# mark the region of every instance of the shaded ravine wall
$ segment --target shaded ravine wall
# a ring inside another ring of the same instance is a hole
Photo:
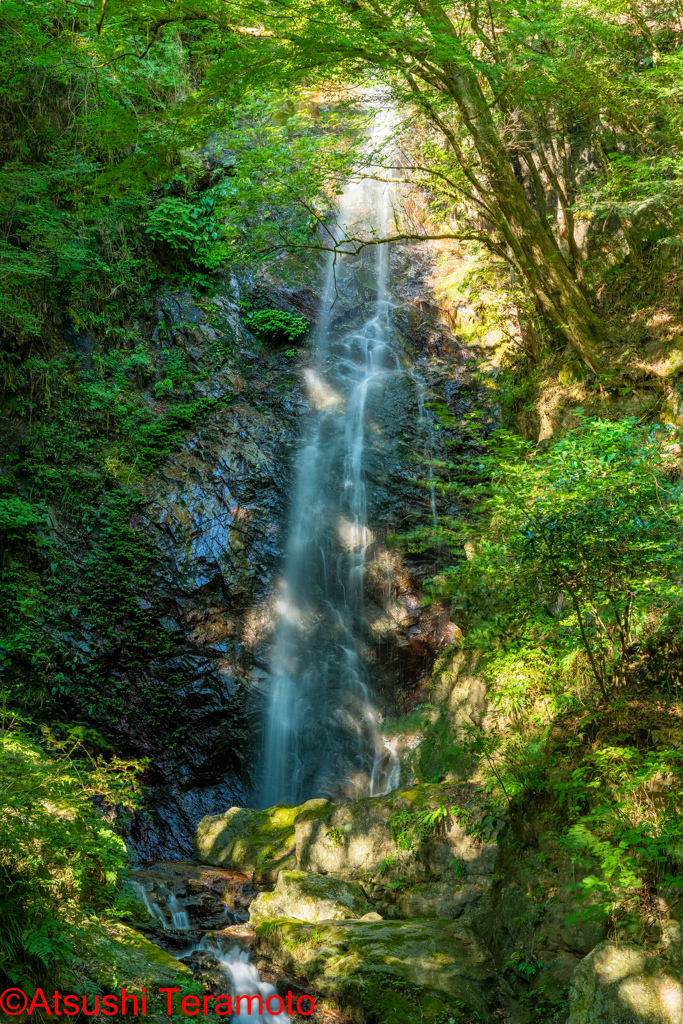
[[[315,318],[315,295],[312,287],[287,288],[267,278],[240,286],[227,276],[215,294],[200,303],[187,293],[165,293],[156,300],[157,325],[144,325],[150,350],[181,349],[192,372],[194,395],[218,399],[216,406],[178,440],[174,450],[146,477],[127,474],[129,494],[139,499],[127,523],[151,549],[152,560],[135,584],[135,602],[163,642],[151,653],[141,649],[134,668],[123,669],[85,613],[64,623],[63,641],[84,675],[105,679],[88,708],[70,706],[68,714],[94,725],[123,757],[147,757],[145,808],[125,825],[126,835],[143,861],[191,855],[194,828],[201,817],[249,800],[274,624],[273,603],[283,556],[283,526],[292,485],[291,470],[307,401],[302,374],[309,356],[302,348],[294,358],[251,337],[240,322],[237,300],[258,288],[271,304]],[[376,541],[368,556],[364,653],[383,714],[409,710],[424,692],[436,652],[451,638],[446,608],[422,608],[420,585],[440,561],[437,549],[410,556],[386,544],[386,537],[430,520],[430,497],[423,483],[425,455],[439,456],[439,435],[426,436],[412,387],[412,404],[401,399],[392,432],[395,442],[374,467],[377,504],[370,514]],[[396,248],[391,253],[392,272],[400,277],[405,304],[396,311],[396,328],[402,334],[407,360],[416,362],[424,381],[424,394],[463,412],[479,405],[467,365],[430,296],[430,251]],[[52,537],[71,564],[75,579],[80,579],[96,533],[74,535],[52,509]],[[81,362],[92,360],[93,339],[71,340]],[[232,348],[216,358],[216,337],[232,339]],[[356,313],[343,305],[335,312],[342,320]],[[153,407],[157,398],[145,392],[141,397]]]

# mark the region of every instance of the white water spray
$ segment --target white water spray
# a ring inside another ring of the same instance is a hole
[[[234,941],[227,948],[218,936],[203,936],[199,942],[194,944],[178,957],[184,961],[196,951],[212,953],[216,958],[228,982],[225,994],[230,994],[235,1011],[239,1007],[240,1013],[235,1012],[230,1018],[232,1024],[290,1024],[290,1018],[284,1010],[280,1013],[270,1013],[267,1008],[276,1009],[280,1004],[276,988],[271,984],[261,980],[258,970],[251,962],[249,951]],[[263,1013],[258,1012],[258,1000],[249,1000],[253,996],[260,997]],[[240,1000],[240,995],[248,998]],[[276,998],[269,1002],[271,996]]]
[[[314,796],[371,796],[383,794],[398,785],[399,768],[395,752],[384,743],[364,661],[364,590],[367,553],[374,540],[368,521],[368,449],[372,442],[373,411],[382,403],[386,382],[403,372],[390,320],[391,306],[388,296],[389,253],[386,244],[367,248],[358,257],[344,256],[330,263],[317,332],[314,364],[306,373],[310,399],[309,423],[299,460],[284,578],[279,605],[279,620],[271,666],[271,687],[265,721],[258,802],[263,808],[281,802],[297,803]],[[348,184],[341,201],[338,234],[355,235],[359,229],[387,233],[393,196],[387,183],[364,179]],[[378,111],[369,145],[374,151],[391,133],[391,115]],[[338,291],[351,298],[352,312],[341,325],[333,319]]]
[[[143,885],[135,881],[129,883],[139,896],[150,916],[159,922],[165,931],[169,929],[169,923],[160,907],[154,901],[150,899],[148,891]]]

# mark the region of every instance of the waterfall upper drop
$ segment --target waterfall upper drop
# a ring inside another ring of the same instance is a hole
[[[387,244],[365,248],[360,255],[330,259],[312,363],[306,375],[309,392],[309,412],[298,462],[283,582],[278,605],[279,618],[271,665],[271,682],[263,734],[258,802],[263,808],[282,802],[297,804],[314,796],[366,796],[387,792],[398,786],[398,764],[394,751],[383,743],[364,657],[364,594],[366,555],[374,537],[368,523],[368,458],[378,445],[376,414],[382,403],[393,401],[385,386],[392,376],[402,373],[398,342],[391,327],[388,287],[389,256]],[[364,178],[345,187],[340,206],[338,235],[353,236],[359,229],[385,235],[390,219],[392,195],[388,184]],[[379,111],[375,117],[370,147],[377,148],[391,131],[391,117]],[[338,295],[354,297],[345,315],[334,315]]]

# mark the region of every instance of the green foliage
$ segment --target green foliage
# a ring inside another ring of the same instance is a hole
[[[528,1014],[529,1024],[554,1024],[566,1021],[569,1011],[568,988],[563,988],[556,998],[549,998],[543,991],[531,990],[523,995],[521,1000]]]
[[[0,500],[0,533],[11,538],[20,533],[32,527],[43,525],[46,520],[46,511],[44,504],[34,505],[15,495],[11,495]]]
[[[543,968],[543,961],[533,954],[531,954],[524,950],[516,950],[511,955],[503,967],[503,973],[509,972],[526,980],[530,980]]]
[[[307,320],[301,315],[273,309],[265,309],[244,315],[244,321],[251,330],[258,334],[263,334],[272,338],[283,337],[290,341],[294,340],[307,332],[309,325]]]
[[[639,904],[648,889],[663,883],[669,885],[679,880],[679,853],[683,843],[683,755],[679,750],[655,749],[644,751],[634,746],[606,746],[585,755],[566,780],[555,782],[552,788],[570,820],[560,832],[561,845],[576,863],[588,872],[577,884],[579,898],[585,905],[582,916],[599,920],[604,918],[623,927],[637,927],[639,920]]]
[[[226,262],[270,259],[287,242],[300,246],[310,241],[312,228],[331,203],[323,186],[330,172],[347,164],[341,128],[332,115],[313,118],[303,101],[292,102],[292,91],[224,87],[217,96],[211,69],[234,43],[217,26],[209,11],[206,18],[192,16],[189,28],[174,24],[163,4],[126,5],[110,0],[100,29],[95,15],[64,0],[26,3],[6,0],[0,29],[0,154],[0,221],[2,225],[0,303],[5,387],[13,388],[15,373],[41,335],[116,331],[134,311],[137,297],[163,280],[184,280],[205,288]],[[163,21],[150,28],[145,19],[158,17]]]
[[[470,815],[468,811],[455,806],[440,805],[434,808],[429,807],[414,811],[403,809],[392,812],[388,821],[392,836],[398,848],[405,851],[417,849],[431,838],[439,836],[445,831],[448,821],[452,819],[459,823],[466,822]]]
[[[538,859],[572,859],[579,907],[575,916],[609,922],[613,934],[642,940],[642,927],[657,888],[680,884],[680,851],[683,847],[681,754],[672,738],[679,725],[675,703],[656,721],[671,720],[672,739],[654,739],[633,696],[659,646],[680,642],[681,494],[677,471],[678,433],[672,428],[642,425],[630,419],[609,423],[579,414],[577,427],[535,449],[516,436],[500,432],[488,443],[479,435],[488,452],[474,468],[475,483],[441,482],[472,502],[470,520],[450,524],[441,531],[442,542],[451,544],[455,563],[433,582],[433,595],[452,600],[466,635],[466,646],[485,652],[490,708],[498,711],[507,728],[470,735],[467,756],[479,762],[479,776],[492,797],[491,816],[500,817],[495,805],[505,805],[503,815],[527,836],[534,805],[544,809],[533,826],[544,845]],[[425,709],[421,726],[424,739],[413,755],[414,765],[431,765],[448,742],[449,713]],[[538,967],[523,950],[507,968],[521,978]],[[506,840],[514,848],[514,831]]]
[[[467,739],[461,739],[455,735],[451,718],[447,709],[441,708],[434,713],[430,705],[426,705],[424,710],[418,710],[404,727],[411,730],[418,729],[422,736],[422,740],[410,757],[411,768],[420,782],[436,783],[450,775],[457,776],[465,775],[474,765],[471,749],[472,743]]]
[[[478,1014],[466,1011],[462,1003],[454,999],[447,1005],[436,995],[427,994],[417,986],[396,975],[391,969],[372,964],[372,973],[362,982],[362,997],[364,1013],[369,1024],[474,1024],[479,1018]]]
[[[616,210],[633,255],[654,241],[674,248],[680,244],[680,24],[668,8],[645,18],[631,5],[594,2],[534,8],[533,17],[504,0],[492,4],[485,23],[469,4],[410,11],[394,3],[372,24],[354,6],[238,2],[229,12],[216,1],[180,0],[170,12],[163,0],[132,4],[109,0],[100,15],[62,0],[23,4],[6,0],[1,30],[4,169],[0,184],[3,236],[4,323],[9,337],[36,338],[43,324],[55,328],[68,310],[78,326],[92,316],[119,324],[131,293],[164,276],[180,275],[203,288],[225,260],[270,260],[289,250],[333,244],[326,231],[341,179],[353,164],[359,131],[350,105],[308,104],[311,85],[354,84],[369,74],[391,90],[407,160],[402,163],[405,183],[430,188],[432,222],[441,222],[450,234],[484,246],[512,268],[525,322],[534,303],[595,369],[594,343],[603,329],[576,282],[595,283],[609,260],[587,259],[575,241],[574,222],[581,215],[600,222],[590,241],[595,250]],[[367,159],[393,173],[393,143],[390,139]],[[535,325],[530,326],[524,341],[533,359],[539,356]],[[512,109],[521,111],[510,129]]]
[[[563,334],[591,370],[600,372],[600,356],[594,342],[607,341],[601,319],[587,300],[610,261],[636,260],[638,251],[658,240],[674,246],[680,242],[680,24],[672,7],[643,12],[634,4],[592,2],[534,5],[533,12],[505,0],[495,0],[483,19],[478,6],[459,2],[408,10],[398,0],[383,7],[381,17],[369,19],[364,7],[298,0],[294,5],[258,1],[231,6],[231,16],[253,27],[210,68],[206,79],[218,91],[223,81],[275,82],[357,83],[369,75],[389,89],[395,104],[395,135],[401,135],[403,183],[430,190],[430,219],[445,236],[482,244],[510,269],[519,282],[526,349],[537,360],[544,331],[532,323],[539,311],[552,328],[551,339]],[[395,138],[381,138],[366,161],[389,177],[395,173]],[[577,241],[576,220],[583,215],[594,220],[589,257]],[[175,8],[179,25],[195,11],[192,1]],[[614,239],[613,220],[628,238],[628,250]],[[218,4],[209,6],[220,24],[222,12]]]
[[[92,367],[86,369],[69,353],[25,360],[15,371],[12,392],[4,401],[9,420],[18,426],[16,446],[3,457],[4,476],[0,480],[0,660],[15,688],[15,706],[24,710],[38,703],[46,717],[95,716],[101,729],[117,721],[131,696],[131,677],[145,659],[168,656],[177,640],[137,598],[150,587],[154,564],[153,550],[134,523],[141,505],[133,488],[183,441],[184,433],[230,397],[229,391],[216,398],[190,398],[195,382],[214,373],[225,358],[224,334],[216,324],[217,341],[209,348],[199,368],[189,370],[183,349],[171,343],[163,350],[142,340],[140,329],[120,331],[119,346],[93,345]],[[142,714],[155,723],[166,719],[176,676],[170,676],[168,694],[139,683]],[[153,402],[148,393],[155,381],[162,383],[163,402]],[[158,323],[157,309],[141,306],[138,315]]]
[[[344,837],[342,830],[336,827],[331,826],[326,831],[326,837],[331,841],[333,846],[338,847],[342,845]]]
[[[604,697],[625,680],[632,645],[664,628],[680,608],[680,589],[676,583],[683,564],[678,540],[683,510],[680,487],[669,479],[676,437],[673,429],[645,427],[629,419],[613,422],[581,418],[578,426],[538,452],[512,434],[497,434],[489,463],[493,481],[476,489],[482,497],[482,519],[476,528],[462,527],[460,537],[469,544],[472,557],[458,562],[435,584],[438,591],[449,596],[474,620],[469,642],[483,646],[494,654],[493,670],[500,682],[497,699],[522,705],[538,677],[541,660],[548,674],[566,670],[595,681]]]
[[[174,250],[187,250],[193,263],[210,268],[218,266],[225,254],[220,247],[213,244],[218,241],[220,236],[217,223],[211,215],[213,203],[204,196],[200,203],[193,204],[180,197],[170,197],[163,199],[149,214],[147,231],[153,238],[164,242]]]
[[[215,407],[226,402],[228,397],[220,398],[202,398],[176,407],[158,417],[151,423],[142,425],[137,434],[132,438],[128,447],[128,454],[142,473],[149,473],[171,451],[177,446],[179,434],[193,425]]]
[[[4,834],[0,857],[0,973],[15,984],[29,984],[44,977],[55,962],[70,959],[69,929],[77,928],[89,913],[105,908],[114,898],[127,860],[126,847],[102,812],[101,804],[135,804],[140,793],[137,779],[143,764],[90,755],[83,731],[70,730],[62,741],[49,733],[45,736],[52,753],[50,757],[4,715],[0,735],[0,817]]]

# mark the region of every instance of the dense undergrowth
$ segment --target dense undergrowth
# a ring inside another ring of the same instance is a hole
[[[44,728],[39,745],[4,710],[0,738],[0,783],[3,795],[3,836],[0,858],[0,971],[10,982],[30,988],[56,966],[73,960],[72,934],[86,923],[88,915],[114,908],[118,897],[120,876],[127,864],[126,846],[102,812],[102,807],[119,805],[134,806],[140,795],[138,778],[144,764],[124,761],[103,748],[102,740],[81,727]]]
[[[452,551],[453,563],[429,584],[427,601],[446,601],[466,637],[452,669],[453,653],[444,655],[434,674],[434,700],[391,728],[421,737],[409,761],[419,781],[478,779],[490,795],[490,815],[508,822],[514,844],[537,851],[548,865],[572,864],[576,877],[577,916],[607,922],[610,935],[642,941],[667,905],[680,897],[683,775],[679,652],[682,643],[680,433],[676,426],[614,414],[591,418],[576,404],[564,430],[539,446],[510,431],[484,429],[477,416],[460,423],[438,406],[439,428],[456,437],[464,430],[478,439],[480,455],[477,464],[438,463],[439,487],[467,502],[468,513],[456,522],[446,519],[400,539],[415,551],[436,542]],[[480,728],[455,720],[448,704],[448,679],[475,670],[487,685],[487,714]],[[494,395],[510,396],[511,374],[488,379]]]

